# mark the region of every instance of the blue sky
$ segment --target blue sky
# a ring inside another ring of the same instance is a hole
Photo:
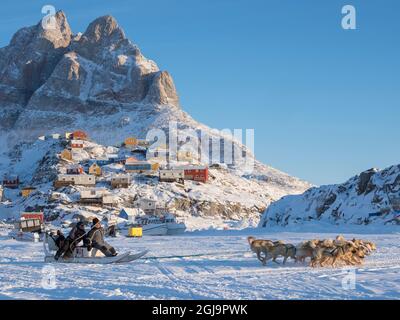
[[[65,11],[74,32],[84,31],[89,23],[100,15],[113,14],[132,41],[138,44],[144,54],[157,62],[161,69],[168,70],[173,76],[180,95],[183,108],[196,119],[214,128],[255,128],[255,155],[265,163],[316,184],[324,184],[341,182],[363,170],[373,167],[385,167],[400,162],[399,138],[400,100],[400,22],[399,16],[400,4],[397,0],[349,0],[345,1],[293,0],[189,0],[103,1],[99,0],[77,1],[14,1],[3,5],[0,14],[0,46],[5,46],[15,31],[23,26],[34,24],[41,19],[41,7],[47,3]],[[353,4],[357,10],[357,30],[342,30],[341,25],[341,7],[347,4]]]

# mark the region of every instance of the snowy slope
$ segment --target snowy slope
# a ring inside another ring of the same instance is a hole
[[[344,224],[360,224],[364,225],[373,224],[385,226],[392,224],[400,225],[400,165],[396,165],[383,170],[371,169],[353,177],[343,184],[324,186],[307,190],[303,195],[297,195],[287,196],[268,207],[263,216],[260,222],[260,226],[268,227],[279,226],[288,226],[310,224],[316,225],[327,224],[343,225]]]

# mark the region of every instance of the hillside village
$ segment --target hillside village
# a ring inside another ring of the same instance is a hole
[[[18,218],[18,212],[23,215],[36,213],[42,219],[57,224],[67,225],[77,220],[89,221],[94,217],[100,217],[105,220],[132,219],[127,215],[161,215],[169,212],[179,217],[195,216],[203,222],[203,226],[211,227],[210,219],[215,222],[232,220],[239,224],[244,218],[248,224],[256,225],[267,204],[273,201],[263,186],[265,179],[245,179],[236,172],[235,168],[221,163],[206,165],[200,163],[190,151],[178,152],[175,161],[170,160],[168,146],[163,145],[151,150],[152,142],[127,136],[118,146],[104,146],[92,141],[87,133],[81,130],[71,132],[42,136],[30,147],[34,150],[44,148],[43,155],[32,168],[32,176],[23,178],[12,172],[4,176],[0,193],[2,204],[9,220]],[[30,161],[21,154],[21,161]],[[244,191],[248,193],[249,197],[242,197]]]

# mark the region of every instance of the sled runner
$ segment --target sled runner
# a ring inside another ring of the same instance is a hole
[[[48,263],[72,263],[95,264],[109,264],[128,263],[133,261],[139,259],[148,253],[147,250],[134,254],[132,254],[129,252],[112,257],[108,257],[104,256],[101,252],[96,249],[91,249],[89,252],[86,247],[75,247],[72,257],[67,259],[59,258],[59,260],[55,260],[54,256],[58,249],[57,245],[52,237],[46,233],[45,238],[43,243],[44,245],[45,258],[44,261]]]

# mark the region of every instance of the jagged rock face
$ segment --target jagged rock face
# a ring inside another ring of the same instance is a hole
[[[32,95],[42,84],[46,82],[70,44],[72,33],[65,16],[62,12],[58,12],[56,16],[57,23],[53,29],[43,29],[41,22],[35,26],[23,28],[16,33],[7,47],[0,49],[0,105],[5,106],[9,104],[25,105]]]
[[[148,102],[152,103],[169,105],[170,104],[175,105],[179,105],[179,99],[176,93],[176,90],[172,78],[168,72],[158,72],[153,79],[151,86],[149,90],[148,98]]]
[[[386,224],[399,223],[400,211],[400,165],[393,166],[381,171],[374,169],[368,170],[340,185],[333,185],[310,189],[301,195],[289,196],[285,197],[274,203],[266,210],[260,223],[264,227],[280,225],[281,226],[310,223],[314,221],[321,221],[333,224],[346,224],[350,223],[357,224]]]
[[[56,113],[64,113],[65,123],[72,123],[71,113],[86,114],[96,112],[111,114],[117,112],[121,106],[147,105],[148,109],[155,108],[159,105],[168,105],[172,108],[179,107],[179,99],[171,76],[166,72],[160,71],[154,62],[145,58],[137,47],[128,39],[113,17],[109,16],[100,17],[91,23],[83,34],[74,36],[71,31],[64,13],[58,12],[55,17],[56,21],[56,29],[43,29],[42,24],[22,29],[16,33],[8,46],[0,50],[0,125],[0,129],[25,128],[27,124],[41,128],[41,124]],[[32,122],[37,117],[38,121]]]

